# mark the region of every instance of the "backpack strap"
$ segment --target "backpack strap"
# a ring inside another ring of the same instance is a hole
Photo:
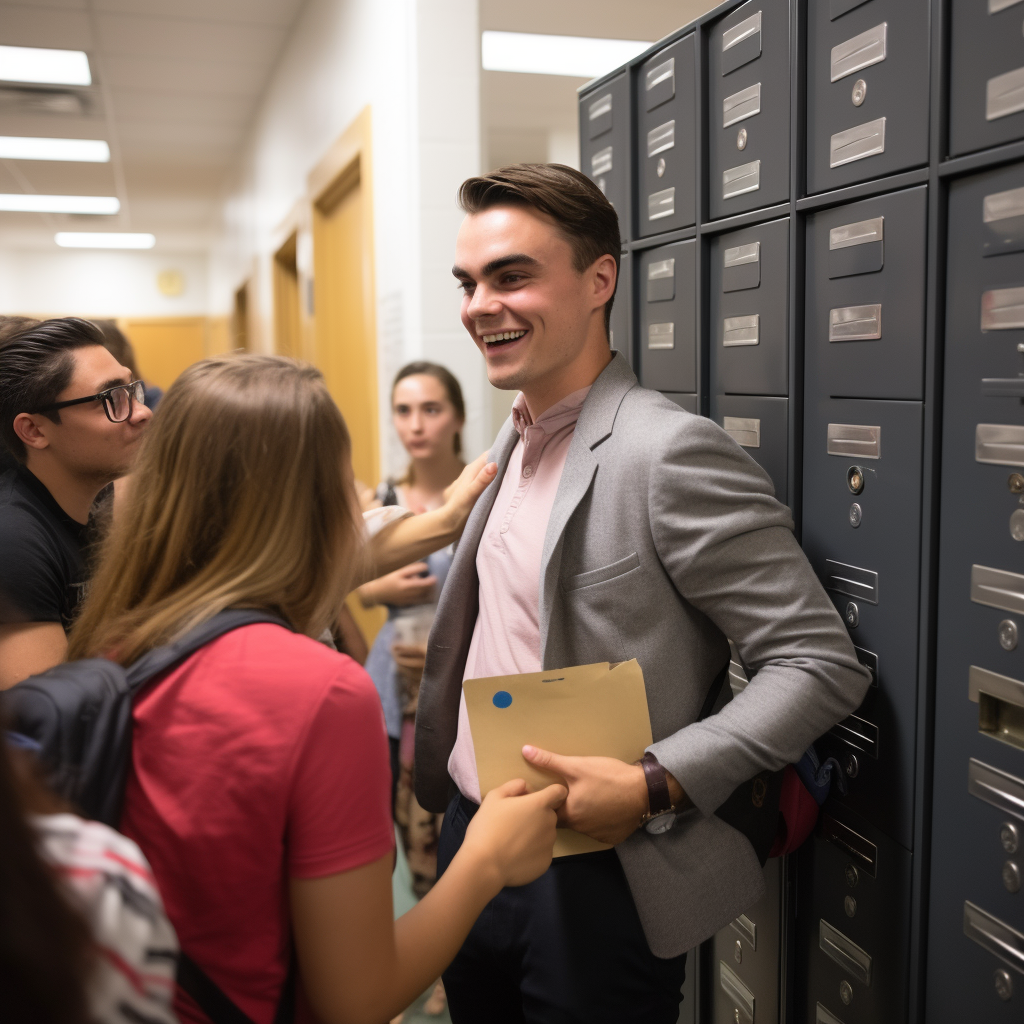
[[[177,983],[193,1000],[213,1024],[255,1024],[252,1020],[184,951],[179,951],[176,975]],[[282,988],[273,1024],[290,1024],[294,1021],[298,970],[296,955],[292,943],[288,969]]]

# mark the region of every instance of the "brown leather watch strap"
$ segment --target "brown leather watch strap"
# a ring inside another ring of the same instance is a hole
[[[640,762],[644,770],[649,800],[649,814],[654,815],[673,809],[667,779],[667,772],[652,753],[646,752]]]

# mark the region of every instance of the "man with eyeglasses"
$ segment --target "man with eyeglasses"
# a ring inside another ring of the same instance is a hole
[[[129,471],[150,414],[143,401],[143,385],[104,348],[102,334],[94,324],[75,317],[20,324],[14,331],[0,326],[0,437],[17,464],[0,474],[0,690],[62,661],[66,648],[66,636],[87,580],[86,548],[91,538],[90,517],[102,489]]]

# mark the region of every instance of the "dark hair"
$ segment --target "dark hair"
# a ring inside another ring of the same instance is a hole
[[[610,255],[615,259],[617,288],[621,244],[617,213],[612,205],[593,181],[581,172],[563,164],[517,164],[501,168],[488,174],[469,178],[459,188],[458,203],[466,213],[478,213],[493,207],[511,205],[530,206],[551,217],[558,225],[572,248],[574,269],[581,274],[601,256]],[[615,293],[605,305],[605,326],[608,331]]]
[[[110,319],[90,321],[99,329],[102,336],[102,344],[121,365],[130,370],[133,379],[138,379],[140,376],[133,347],[129,339],[118,327],[115,320]]]
[[[26,455],[25,446],[14,430],[13,421],[19,414],[35,410],[55,402],[70,383],[73,373],[72,350],[93,345],[103,346],[103,336],[99,329],[87,320],[70,317],[30,323],[28,327],[5,336],[0,333],[0,437],[18,461],[25,462]],[[60,423],[59,410],[45,414],[55,423]]]
[[[431,376],[440,382],[445,389],[447,396],[460,420],[464,422],[466,417],[464,400],[462,390],[458,380],[445,366],[428,361],[416,361],[408,364],[398,371],[392,385],[391,393],[393,399],[394,391],[400,381],[410,376],[421,375]],[[462,453],[461,434],[456,433],[454,440],[454,454],[458,457]],[[412,468],[411,463],[400,483],[412,483]]]
[[[72,907],[61,888],[58,878],[37,853],[36,837],[26,815],[33,813],[53,813],[62,809],[38,785],[22,752],[9,749],[0,727],[0,874],[0,989],[5,1020],[43,1024],[86,1024],[90,1019],[87,995],[88,979],[94,963],[94,949],[88,924]]]

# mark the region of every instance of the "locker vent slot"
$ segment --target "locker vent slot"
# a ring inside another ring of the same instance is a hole
[[[988,224],[1022,216],[1024,216],[1024,188],[1018,188],[985,196],[983,200],[983,223]],[[1022,2],[1022,0],[1015,0],[1015,2]]]
[[[835,82],[855,72],[885,60],[886,56],[887,24],[884,22],[832,48],[831,53],[831,81]]]
[[[851,10],[868,1],[866,0],[830,0],[830,20],[834,20]]]
[[[1018,188],[984,196],[982,210],[983,233],[982,252],[985,257],[1004,253],[1024,251],[1024,188]]]
[[[588,112],[588,120],[594,121],[601,117],[612,113],[613,103],[612,94],[609,93],[599,98],[590,105]]]
[[[974,564],[971,571],[970,598],[973,602],[1007,611],[1024,614],[1024,575]]]
[[[648,326],[648,350],[666,350],[674,348],[674,322],[667,323],[653,323]]]
[[[885,149],[885,136],[886,118],[883,117],[835,134],[830,139],[830,169],[852,162],[883,153]]]
[[[645,85],[646,91],[651,91],[657,87],[661,83],[671,80],[674,82],[674,57],[647,71]]]
[[[756,241],[749,244],[725,249],[723,256],[723,268],[729,268],[751,263],[759,262],[760,243]]]
[[[872,680],[871,686],[877,687],[878,683],[879,673],[878,658],[877,654],[855,646],[855,651],[860,664],[867,668],[871,674]]]
[[[723,103],[723,129],[760,113],[761,89],[761,83],[759,82],[747,88],[724,98]]]
[[[759,183],[760,159],[728,169],[723,172],[723,199],[729,199],[759,189]]]
[[[737,1024],[753,1024],[755,1017],[755,996],[724,961],[720,961],[719,967],[720,973],[720,987],[735,1008],[735,1015],[730,1015],[730,1020],[735,1020]]]
[[[983,293],[981,301],[981,331],[1020,329],[1024,327],[1024,287],[989,290]]]
[[[831,560],[825,560],[825,588],[877,605],[879,593],[879,573]]]
[[[819,1002],[816,1006],[815,1024],[843,1024],[843,1022],[833,1014]]]
[[[605,174],[609,172],[613,169],[613,146],[608,146],[594,153],[591,158],[591,168],[593,177]]]
[[[833,250],[875,242],[882,242],[884,238],[884,216],[844,225],[830,229],[829,238],[829,249]]]
[[[722,427],[739,445],[749,448],[760,448],[760,419],[752,418],[745,418],[724,416]]]
[[[964,934],[985,949],[1020,973],[1024,974],[1024,935],[969,901],[964,902]]]
[[[761,11],[758,12],[723,32],[722,43],[721,74],[725,75],[761,56]]]
[[[982,378],[981,383],[981,393],[983,397],[999,397],[1024,398],[1024,376],[1015,378]]]
[[[1024,426],[1005,424],[976,424],[975,457],[978,463],[1013,466],[1024,466]]]
[[[881,320],[882,308],[881,304],[866,305],[835,308],[831,309],[829,315],[829,343],[880,339],[882,335]]]
[[[988,0],[988,12],[990,15],[1012,7],[1023,1],[1021,0]]]
[[[856,863],[874,878],[876,874],[877,856],[877,846],[828,814],[822,814],[819,820],[819,832],[824,839],[844,850]]]
[[[748,244],[725,249],[723,255],[722,291],[727,292],[758,288],[760,283],[760,242]]]
[[[761,10],[724,32],[723,36],[722,47],[723,52],[728,51],[743,41],[755,35],[760,35],[761,29]]]
[[[830,730],[830,735],[844,743],[868,754],[874,759],[878,759],[879,731],[877,726],[861,718],[851,715]]]
[[[652,157],[673,148],[675,144],[675,120],[673,119],[649,131],[647,138],[647,156]]]
[[[745,915],[741,915],[730,922],[730,926],[739,933],[741,937],[747,941],[753,951],[756,952],[757,946],[757,928],[756,923],[752,921]]]
[[[608,93],[596,99],[588,107],[588,135],[591,140],[596,139],[613,128],[613,98],[612,94]]]
[[[880,459],[881,427],[877,426],[829,423],[827,427],[827,454],[834,456],[850,456],[859,458]]]
[[[1000,810],[1020,818],[1024,820],[1024,781],[972,758],[969,762],[968,773],[968,790],[969,794],[990,804]]]
[[[979,732],[1020,749],[1024,749],[1024,683],[1014,679],[972,665],[969,670],[969,699],[979,704]]]
[[[745,316],[724,318],[723,323],[723,347],[736,347],[755,346],[759,344],[759,314]]]
[[[675,188],[671,187],[649,195],[648,200],[648,220],[653,221],[672,216],[675,212],[674,204]]]
[[[986,91],[986,120],[992,121],[1024,110],[1024,67],[988,79]]]
[[[867,986],[871,985],[872,957],[854,942],[823,919],[820,919],[819,930],[819,948],[845,972]]]
[[[675,257],[654,262],[648,266],[647,275],[647,288],[646,297],[648,302],[669,301],[675,298]]]

